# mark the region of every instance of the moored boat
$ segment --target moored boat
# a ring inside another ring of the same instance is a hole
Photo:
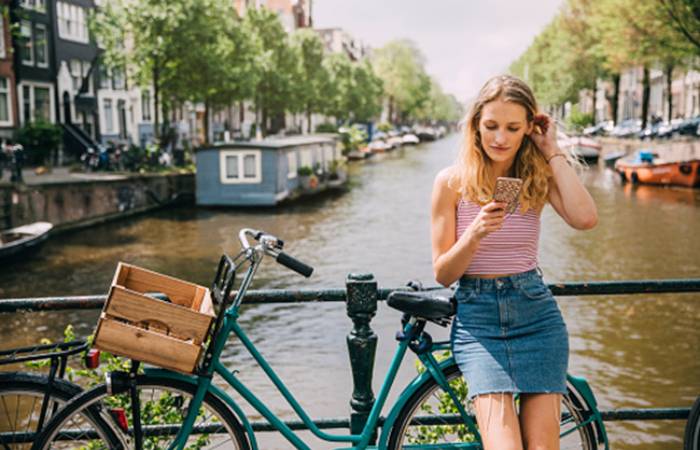
[[[690,187],[700,186],[700,159],[696,159],[677,161],[669,161],[658,158],[657,154],[646,151],[638,151],[633,157],[620,159],[615,164],[615,170],[620,176],[623,182],[663,185],[676,185]]]
[[[619,151],[608,154],[603,158],[605,166],[610,168],[614,168],[616,161],[623,157],[627,154],[625,151]]]
[[[38,248],[48,237],[49,233],[53,227],[52,223],[44,222],[36,222],[34,223],[18,227],[0,232],[0,262],[6,262],[15,260],[29,252]]]
[[[566,148],[576,157],[583,160],[587,163],[596,163],[600,156],[602,149],[602,145],[590,138],[579,136],[568,136],[560,131],[558,137],[558,143],[561,148]]]

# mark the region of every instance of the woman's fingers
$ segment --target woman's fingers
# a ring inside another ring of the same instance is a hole
[[[484,206],[481,211],[490,212],[495,211],[499,209],[505,210],[507,204],[503,202],[492,201]]]

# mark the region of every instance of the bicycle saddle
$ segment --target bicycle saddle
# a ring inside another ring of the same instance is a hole
[[[413,291],[397,290],[389,294],[387,304],[391,307],[412,316],[425,319],[442,325],[446,322],[449,323],[450,318],[456,313],[456,305],[454,299],[454,292],[450,289],[440,289],[431,291]]]

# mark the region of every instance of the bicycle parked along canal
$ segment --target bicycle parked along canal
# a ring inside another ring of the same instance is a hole
[[[192,448],[202,449],[225,448],[255,450],[259,448],[250,422],[237,402],[211,380],[216,373],[254,408],[297,449],[311,449],[302,439],[236,377],[235,371],[227,369],[220,360],[220,356],[232,333],[253,357],[302,421],[314,435],[325,441],[350,444],[346,449],[482,449],[471,403],[467,401],[467,387],[452,357],[443,357],[449,349],[449,342],[434,342],[424,328],[429,321],[443,327],[449,324],[455,308],[445,291],[396,291],[389,296],[388,305],[404,313],[396,351],[361,434],[329,434],[319,429],[276,374],[238,324],[240,306],[255,275],[265,256],[272,256],[281,264],[307,277],[312,273],[312,268],[282,252],[283,242],[274,236],[253,229],[242,229],[239,234],[242,250],[233,258],[222,255],[211,291],[219,310],[201,363],[191,376],[159,368],[139,369],[140,362],[133,360],[130,371],[108,372],[106,382],[81,394],[66,404],[45,427],[32,449],[95,448],[175,449]],[[568,393],[563,396],[563,409],[561,417],[561,449],[609,449],[603,422],[591,390],[584,379],[568,375]],[[380,415],[401,363],[410,348],[422,365],[418,374],[389,408],[376,444],[372,443],[379,426]],[[235,297],[231,295],[236,272],[248,265]],[[95,410],[99,412],[99,419],[112,423],[112,429],[105,433],[94,415]],[[117,416],[111,411],[117,407],[127,413]]]

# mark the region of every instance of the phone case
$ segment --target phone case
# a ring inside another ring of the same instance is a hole
[[[506,213],[511,214],[516,210],[519,202],[519,196],[522,185],[522,180],[517,178],[498,177],[494,194],[494,200],[501,202],[507,203],[506,209]]]

